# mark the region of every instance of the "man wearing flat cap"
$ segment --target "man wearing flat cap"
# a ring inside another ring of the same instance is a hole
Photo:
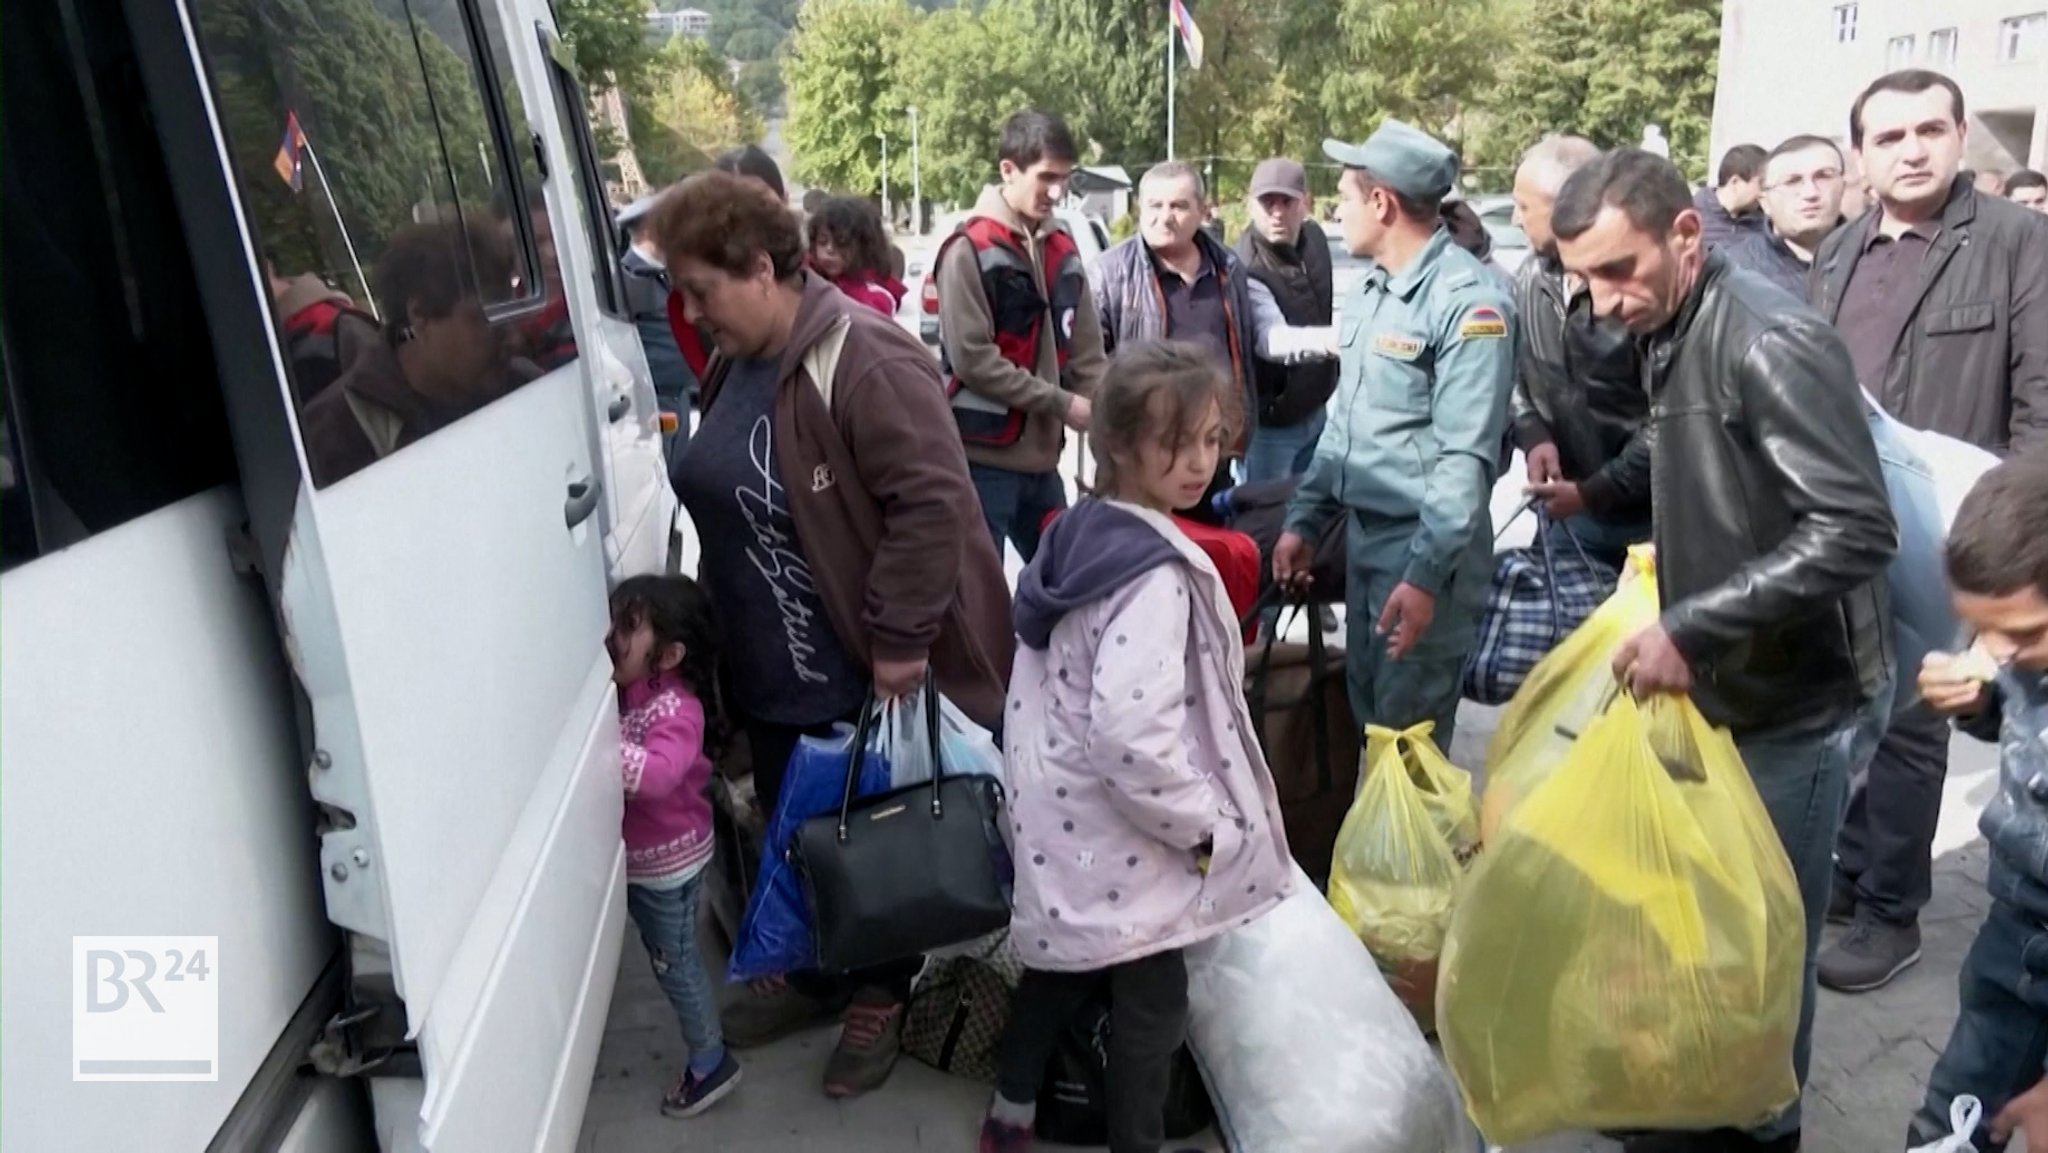
[[[1362,146],[1326,141],[1325,152],[1345,168],[1340,184],[1340,213],[1347,250],[1375,264],[1354,286],[1341,311],[1339,380],[1325,429],[1273,557],[1277,581],[1300,585],[1317,541],[1337,516],[1348,516],[1347,684],[1358,723],[1399,728],[1433,720],[1437,744],[1450,747],[1464,668],[1493,569],[1490,505],[1512,382],[1515,321],[1507,294],[1476,258],[1455,244],[1440,223],[1439,206],[1454,186],[1459,160],[1444,144],[1399,121],[1387,120]]]
[[[1249,195],[1249,226],[1235,248],[1251,277],[1269,289],[1288,325],[1329,326],[1333,318],[1333,270],[1329,244],[1321,226],[1313,222],[1305,169],[1300,163],[1282,157],[1263,160],[1254,170]],[[1337,384],[1338,364],[1333,360],[1320,360],[1287,366],[1263,360],[1255,366],[1256,407],[1244,467],[1245,481],[1254,482],[1305,473],[1325,422],[1324,409]]]

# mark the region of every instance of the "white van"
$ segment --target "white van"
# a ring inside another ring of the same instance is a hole
[[[609,582],[661,566],[673,513],[646,362],[623,304],[601,175],[579,89],[546,0],[47,0],[10,6],[1,51],[0,252],[0,892],[0,1145],[9,1150],[570,1150],[577,1137],[618,961],[624,908],[616,710],[604,640]],[[159,1066],[148,1052],[74,1048],[75,938],[92,935],[217,937],[217,953],[186,974],[217,986],[217,1058]],[[79,1080],[87,1055],[101,1073],[196,1079]]]

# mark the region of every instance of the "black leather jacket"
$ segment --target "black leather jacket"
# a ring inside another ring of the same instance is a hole
[[[1515,302],[1520,321],[1511,412],[1515,440],[1525,453],[1545,443],[1555,443],[1565,478],[1579,481],[1588,512],[1598,519],[1616,522],[1647,522],[1651,509],[1649,441],[1641,435],[1649,409],[1633,339],[1621,322],[1595,317],[1588,292],[1568,293],[1562,270],[1547,258],[1532,255],[1516,273]]]
[[[2048,448],[2048,218],[2013,203],[1977,193],[1966,174],[1956,180],[1915,288],[1919,298],[1882,381],[1870,388],[1887,411],[1908,425],[1948,435],[2002,454]],[[1818,250],[1811,275],[1812,301],[1827,320],[1838,320],[1845,290],[1882,214],[1877,209],[1831,235]]]
[[[1707,717],[1740,735],[1812,733],[1837,726],[1885,687],[1893,659],[1884,571],[1897,549],[1897,530],[1848,350],[1830,325],[1752,272],[1737,269],[1719,252],[1710,255],[1677,318],[1643,345],[1651,403],[1657,563],[1664,626],[1696,670],[1695,701]]]

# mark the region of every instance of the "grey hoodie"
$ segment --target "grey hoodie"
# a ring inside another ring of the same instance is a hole
[[[1159,532],[1130,513],[1101,500],[1084,500],[1055,519],[1042,537],[1038,553],[1021,574],[1013,602],[1013,622],[1020,641],[1035,650],[1047,649],[1054,627],[1067,615],[1107,596],[1154,567],[1178,560],[1179,554]]]

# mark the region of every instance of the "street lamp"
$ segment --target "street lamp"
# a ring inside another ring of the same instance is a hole
[[[886,231],[893,231],[889,191],[888,139],[886,132],[879,132],[881,147],[881,184],[882,212]]]
[[[913,200],[912,235],[922,235],[921,156],[919,145],[918,120],[918,109],[914,104],[907,107],[910,121],[912,149]]]

